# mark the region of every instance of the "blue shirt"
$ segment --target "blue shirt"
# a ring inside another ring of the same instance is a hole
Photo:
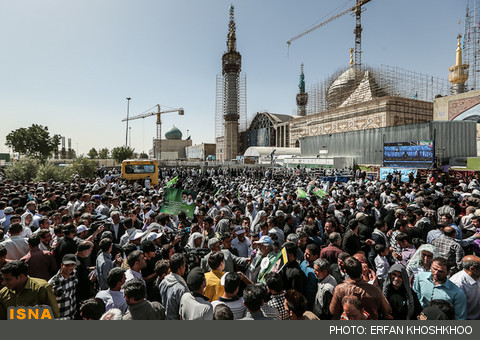
[[[114,265],[111,259],[111,255],[107,253],[104,252],[98,256],[96,260],[96,271],[98,283],[100,287],[100,289],[105,290],[109,288],[107,281],[107,278],[110,271],[114,266]]]
[[[306,282],[305,292],[305,296],[307,299],[309,310],[312,308],[314,303],[317,291],[318,285],[318,280],[314,272],[313,265],[312,263],[312,267],[310,267],[308,262],[309,261],[305,260],[300,264],[300,268],[304,273],[307,279]]]
[[[427,243],[431,244],[433,240],[443,235],[443,233],[442,231],[438,229],[434,229],[434,230],[429,231],[427,235]]]
[[[456,231],[456,237],[454,238],[461,240],[462,240],[462,232],[458,225],[457,225],[454,223],[453,223],[449,225],[451,226],[449,227],[453,227]]]
[[[419,272],[416,277],[414,282],[413,289],[417,294],[420,302],[423,307],[427,307],[431,300],[438,299],[444,300],[450,302],[454,306],[455,314],[455,319],[460,320],[466,320],[466,298],[465,293],[448,279],[443,284],[435,285],[433,281],[431,272]]]
[[[117,308],[121,310],[123,315],[127,311],[128,307],[125,300],[124,295],[122,291],[113,291],[110,289],[106,290],[102,290],[97,293],[95,297],[103,300],[105,304],[105,307],[106,311],[107,311],[113,308]]]
[[[0,223],[3,227],[5,235],[8,231],[10,226],[10,220],[12,215],[6,215],[0,220]]]

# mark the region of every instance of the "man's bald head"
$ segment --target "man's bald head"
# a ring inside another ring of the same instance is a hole
[[[456,231],[453,227],[447,226],[444,229],[444,235],[454,238],[455,238],[456,232]]]
[[[473,255],[466,255],[462,260],[462,264],[467,264],[468,263],[473,262],[479,266],[480,266],[480,257]],[[465,269],[465,265],[464,266]]]
[[[365,255],[363,253],[360,252],[356,253],[352,256],[362,263],[367,263],[367,259]]]
[[[476,280],[480,279],[480,257],[472,255],[466,255],[462,260],[462,266],[466,273],[468,274]]]

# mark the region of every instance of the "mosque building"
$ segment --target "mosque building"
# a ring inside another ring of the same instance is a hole
[[[185,139],[182,139],[183,135],[181,131],[176,127],[174,126],[164,133],[165,139],[161,139],[158,144],[158,140],[154,145],[159,145],[161,154],[161,160],[169,160],[186,159],[186,148],[192,146],[192,141],[189,136]],[[153,148],[150,152],[150,157],[153,158],[157,154]]]

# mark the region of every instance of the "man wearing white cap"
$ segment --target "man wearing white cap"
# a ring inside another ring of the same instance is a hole
[[[129,238],[129,243],[137,245],[137,247],[140,245],[142,238],[144,235],[145,234],[140,231],[141,230],[137,230],[137,231],[131,234]]]
[[[79,242],[83,240],[87,237],[89,229],[84,225],[81,225],[77,227],[77,235],[75,238],[77,242]],[[79,239],[81,240],[78,240]]]
[[[246,230],[241,226],[236,226],[234,230],[234,233],[238,236],[234,239],[233,239],[231,243],[233,247],[235,247],[238,251],[240,257],[249,257],[252,251],[251,245],[251,241],[247,238],[245,236]]]
[[[261,277],[266,269],[268,269],[273,262],[277,254],[275,253],[274,248],[274,243],[272,239],[268,236],[262,236],[259,241],[253,242],[259,246],[259,251],[256,256],[252,261],[252,263],[249,267],[247,272],[248,276],[253,282],[257,282],[257,278]]]

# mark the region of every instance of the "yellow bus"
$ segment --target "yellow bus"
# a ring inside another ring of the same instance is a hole
[[[158,184],[158,165],[156,161],[152,160],[142,160],[134,159],[132,160],[124,160],[122,163],[122,178],[129,180],[135,181],[141,179],[145,179],[149,176],[151,181],[152,186]]]

